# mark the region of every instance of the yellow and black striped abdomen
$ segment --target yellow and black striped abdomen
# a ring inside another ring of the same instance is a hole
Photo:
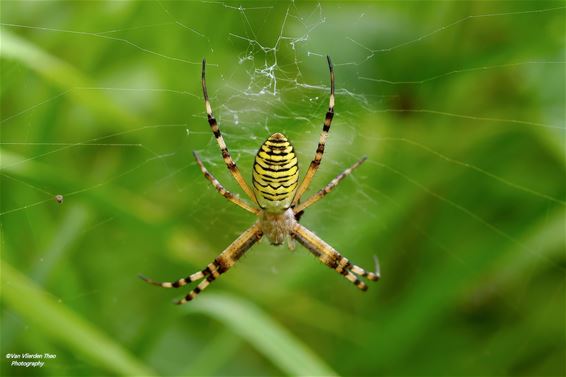
[[[281,212],[289,207],[291,203],[297,188],[299,174],[297,157],[293,147],[284,135],[280,133],[275,133],[268,138],[261,146],[255,158],[252,179],[254,192],[258,203],[262,208],[270,212]]]

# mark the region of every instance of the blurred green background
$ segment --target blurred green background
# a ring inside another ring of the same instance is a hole
[[[506,375],[565,375],[565,145],[564,2],[531,1],[465,2],[169,2],[1,2],[1,249],[2,375],[88,376],[93,375],[341,375],[345,376],[418,375],[497,376]],[[371,269],[373,254],[381,258],[382,280],[362,293],[299,246],[294,252],[262,242],[193,302],[181,307],[170,304],[189,290],[165,290],[146,285],[136,277],[140,272],[158,280],[175,280],[204,267],[255,220],[252,216],[225,200],[203,178],[190,153],[197,149],[211,172],[230,190],[242,194],[228,173],[207,124],[200,89],[200,59],[207,56],[210,99],[231,151],[248,181],[256,149],[272,132],[284,132],[297,148],[303,173],[314,153],[328,103],[329,81],[325,55],[333,57],[336,74],[336,114],[323,161],[309,193],[313,193],[364,154],[370,159],[332,193],[307,211],[300,221],[357,264]],[[55,353],[42,368],[14,367],[6,354]],[[58,194],[65,196],[61,205],[53,199]]]

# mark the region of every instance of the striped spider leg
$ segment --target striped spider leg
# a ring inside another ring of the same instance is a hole
[[[335,76],[332,62],[329,56],[327,56],[327,60],[330,73],[330,90],[331,90],[329,102],[329,107],[325,117],[325,119],[314,159],[311,162],[305,176],[294,197],[292,205],[293,207],[297,205],[305,191],[308,189],[314,176],[320,165],[323,156],[328,135],[334,114],[335,96]]]
[[[143,276],[140,276],[143,280],[151,284],[165,288],[178,288],[198,280],[202,280],[194,289],[175,303],[180,305],[192,300],[222,274],[229,270],[242,256],[249,249],[262,238],[263,233],[258,222],[245,231],[217,257],[212,263],[208,264],[206,268],[187,277],[171,282],[157,282]]]
[[[225,164],[232,175],[239,185],[252,201],[255,203],[255,197],[252,191],[242,176],[240,171],[236,164],[233,160],[229,152],[216,120],[213,115],[207,91],[205,74],[206,60],[203,58],[202,65],[202,74],[201,78],[203,94],[204,98],[208,121],[211,129],[220,148]]]
[[[207,170],[202,161],[197,153],[193,151],[193,155],[206,179],[210,182],[221,195],[233,203],[237,205],[247,211],[257,215],[261,212],[259,209],[250,205],[246,202],[224,188],[216,178]]]
[[[335,270],[361,290],[365,291],[369,288],[364,282],[359,279],[359,275],[373,281],[378,281],[380,278],[379,263],[377,257],[374,258],[375,264],[375,272],[369,272],[362,268],[353,264],[345,257],[311,231],[297,222],[292,230],[292,235],[306,248],[319,259],[322,263]]]
[[[310,197],[304,202],[296,205],[294,209],[296,216],[300,216],[304,210],[321,199],[332,191],[343,179],[349,175],[358,167],[368,159],[364,156],[350,167],[342,172],[337,176],[328,184],[322,189],[318,192]]]

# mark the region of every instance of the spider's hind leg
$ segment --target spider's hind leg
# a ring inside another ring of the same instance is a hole
[[[257,223],[245,231],[217,257],[213,262],[209,264],[202,270],[186,277],[173,282],[157,282],[143,276],[139,277],[150,284],[166,288],[178,288],[198,280],[203,279],[196,287],[181,299],[175,303],[182,304],[192,300],[222,274],[230,269],[250,247],[260,240],[263,234],[260,225]]]
[[[192,300],[212,282],[221,274],[228,269],[219,269],[220,265],[216,259],[213,263],[209,264],[208,269],[211,265],[215,265],[215,269],[211,270],[210,274],[207,275],[205,279],[200,282],[195,288],[184,297],[177,301],[176,302],[177,305],[180,305]]]
[[[376,272],[369,272],[362,268],[356,265],[350,263],[350,270],[354,273],[360,276],[365,277],[372,281],[379,281],[381,276],[380,275],[380,267],[378,258],[374,254],[374,266],[375,264],[374,271]]]
[[[192,282],[203,279],[191,292],[181,299],[175,302],[178,304],[183,304],[193,299],[213,281],[224,272],[228,269],[222,266],[223,260],[221,259],[222,255],[217,258],[204,269],[189,276],[172,282],[158,282],[141,275],[140,278],[150,284],[166,288],[177,288],[182,287]]]
[[[189,276],[172,282],[158,282],[141,275],[140,278],[148,283],[165,288],[178,288],[198,280],[203,279],[194,289],[181,299],[175,302],[177,304],[183,304],[193,299],[211,283],[223,273],[227,271],[236,261],[220,254],[222,255],[218,257],[204,269]]]
[[[178,288],[186,285],[194,281],[201,279],[207,275],[207,270],[209,270],[209,266],[203,270],[195,273],[185,278],[182,278],[175,281],[169,282],[161,282],[155,281],[145,276],[140,274],[139,277],[146,282],[153,285],[158,286],[165,288]]]
[[[297,223],[293,229],[293,236],[312,253],[324,264],[333,269],[342,275],[359,289],[363,291],[368,289],[366,283],[360,280],[360,276],[372,281],[376,281],[380,280],[379,265],[375,257],[376,267],[376,272],[369,272],[362,268],[353,264],[346,258],[312,232],[303,226]]]

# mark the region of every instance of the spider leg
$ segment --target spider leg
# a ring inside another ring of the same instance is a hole
[[[143,275],[139,275],[140,278],[147,283],[165,288],[178,288],[186,285],[194,281],[201,279],[206,276],[209,272],[210,265],[203,270],[190,275],[186,278],[182,278],[172,282],[160,282],[156,281]]]
[[[374,272],[369,272],[360,267],[356,265],[351,264],[351,271],[354,273],[367,278],[372,281],[379,281],[380,277],[380,266],[378,258],[374,254]]]
[[[245,252],[251,248],[256,242],[260,240],[263,234],[258,223],[256,223],[245,231],[217,257],[212,263],[208,264],[206,268],[187,277],[173,282],[157,282],[143,276],[140,276],[142,279],[150,284],[166,288],[178,288],[198,280],[203,279],[195,288],[184,297],[175,303],[182,304],[192,300],[210,284],[222,274],[229,270],[241,257]]]
[[[377,262],[377,258],[375,258],[376,264],[376,272],[369,272],[362,268],[351,263],[348,259],[344,257],[333,248],[305,227],[297,223],[293,228],[292,235],[306,248],[317,257],[322,263],[335,270],[361,290],[364,291],[368,289],[367,285],[359,279],[359,275],[373,281],[378,281],[380,278],[379,268]]]
[[[334,95],[335,89],[335,81],[333,65],[329,56],[327,57],[330,72],[331,86],[331,92],[329,102],[329,108],[326,115],[315,156],[311,162],[304,178],[295,195],[292,205],[295,206],[299,201],[301,197],[308,188],[315,174],[318,169],[322,159],[328,134],[334,114],[334,109],[335,99]]]
[[[255,214],[259,214],[260,210],[252,206],[229,191],[225,189],[215,177],[207,170],[199,156],[196,152],[192,152],[201,170],[205,177],[215,188],[220,194],[233,203],[239,206],[247,211]]]
[[[203,59],[202,66],[202,86],[208,120],[208,122],[219,146],[225,163],[230,172],[239,185],[255,204],[256,201],[255,196],[250,188],[242,176],[240,171],[233,160],[230,154],[223,138],[216,120],[213,115],[207,92],[205,76],[206,59]]]
[[[315,194],[310,197],[304,202],[299,204],[293,209],[295,214],[305,210],[307,208],[321,199],[333,190],[343,179],[349,175],[358,167],[368,159],[364,156],[349,168],[345,170],[337,176],[329,183],[322,189]]]

